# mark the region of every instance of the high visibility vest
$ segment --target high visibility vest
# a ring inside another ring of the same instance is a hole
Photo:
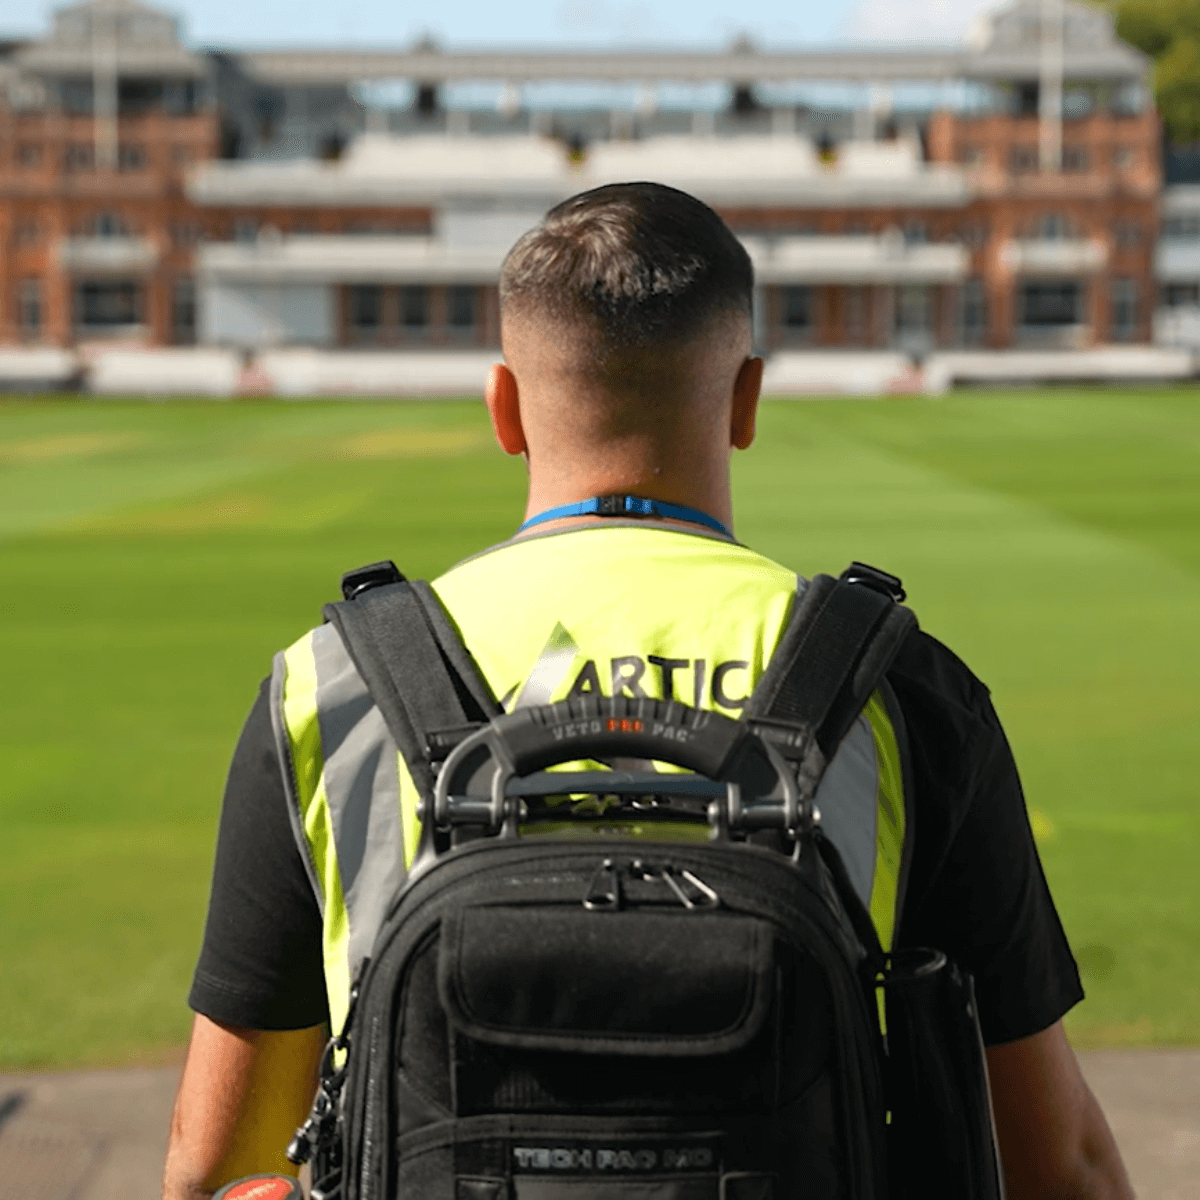
[[[506,710],[587,694],[667,697],[736,717],[765,669],[804,581],[750,549],[712,537],[659,527],[607,523],[515,541],[467,560],[431,584]],[[273,719],[296,837],[322,912],[324,965],[333,1030],[344,1022],[353,971],[369,953],[391,898],[402,884],[418,842],[418,793],[375,705],[333,626],[324,624],[275,657],[271,694]],[[857,892],[867,906],[884,949],[891,948],[906,830],[904,787],[897,737],[901,724],[886,693],[876,691],[839,750],[816,795],[824,831],[839,849]],[[680,836],[694,836],[695,827],[679,827]]]

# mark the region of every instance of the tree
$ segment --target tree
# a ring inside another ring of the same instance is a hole
[[[1200,140],[1200,42],[1189,35],[1176,38],[1155,65],[1154,80],[1157,105],[1170,137],[1174,142],[1192,142]]]
[[[1170,140],[1177,142],[1188,142],[1200,139],[1200,0],[1118,0],[1115,8],[1116,30],[1119,36],[1155,59],[1153,79],[1157,104]]]

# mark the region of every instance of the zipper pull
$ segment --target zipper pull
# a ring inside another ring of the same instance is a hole
[[[621,868],[613,859],[604,859],[593,875],[583,902],[583,907],[589,911],[619,911],[622,905]]]

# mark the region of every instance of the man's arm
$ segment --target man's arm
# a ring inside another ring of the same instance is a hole
[[[259,1172],[284,1172],[295,1175],[297,1169],[285,1159],[285,1150],[296,1129],[306,1118],[316,1087],[319,1064],[327,1033],[323,1025],[291,1031],[258,1031],[222,1024],[197,1014],[172,1119],[163,1186],[163,1200],[201,1200],[232,1179]]]
[[[1103,1112],[1083,1077],[1060,1020],[1039,1034],[987,1048],[986,1054],[998,1138],[1009,1200],[1133,1200],[1134,1194]]]

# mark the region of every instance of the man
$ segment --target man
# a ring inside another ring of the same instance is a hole
[[[646,183],[599,188],[561,204],[508,255],[501,278],[503,363],[491,370],[486,399],[499,445],[529,462],[528,521],[516,538],[453,569],[434,586],[495,693],[510,707],[592,692],[669,696],[736,715],[776,645],[796,591],[793,575],[733,541],[729,461],[753,440],[763,362],[751,354],[751,263],[715,213],[684,193]],[[286,1169],[282,1149],[306,1113],[327,1028],[344,1020],[349,976],[369,928],[346,898],[363,890],[359,864],[339,859],[328,811],[346,801],[370,762],[372,786],[396,792],[395,859],[412,856],[416,829],[414,786],[378,722],[369,733],[360,684],[327,664],[341,652],[327,626],[286,651],[253,709],[235,755],[224,805],[208,928],[190,999],[197,1015],[172,1127],[164,1190],[168,1200],[200,1197],[242,1173]],[[902,720],[879,710],[864,724],[871,803],[899,785],[883,768],[898,726],[908,729],[916,836],[905,886],[897,869],[866,881],[873,919],[885,945],[895,943],[938,946],[975,975],[1002,1157],[1010,1197],[1127,1197],[1132,1195],[1110,1132],[1064,1037],[1061,1018],[1083,992],[1041,871],[1012,758],[984,687],[945,649],[923,633],[909,642],[889,675]],[[591,498],[614,494],[659,503],[647,517],[581,515]],[[331,733],[336,695],[357,711],[351,763],[339,758],[353,739]],[[404,867],[375,852],[372,868],[398,880]],[[845,815],[823,804],[828,823]]]

